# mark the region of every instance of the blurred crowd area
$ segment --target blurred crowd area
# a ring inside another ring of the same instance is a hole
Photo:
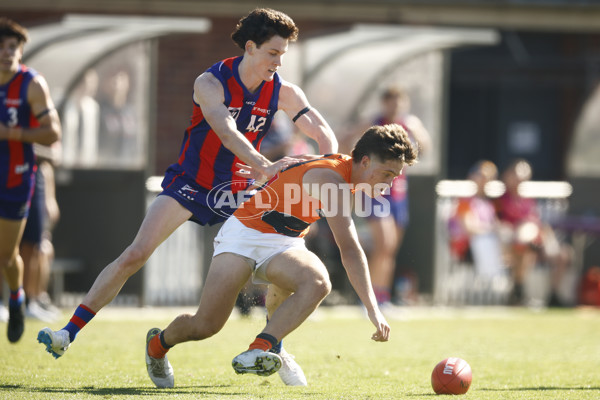
[[[573,27],[539,28],[442,24],[427,26],[378,21],[313,19],[305,15],[298,19],[301,30],[300,41],[291,45],[280,72],[283,77],[302,86],[312,104],[332,126],[345,153],[351,150],[358,133],[383,115],[382,94],[391,87],[401,90],[411,106],[398,108],[396,117],[416,134],[414,117],[427,132],[427,139],[414,137],[422,151],[418,165],[406,169],[406,187],[406,225],[381,228],[363,217],[355,220],[364,249],[374,266],[392,261],[392,273],[381,279],[381,303],[388,305],[442,304],[551,306],[600,305],[600,253],[596,241],[600,231],[600,129],[600,33],[582,19],[579,31]],[[177,18],[93,15],[57,13],[40,18],[39,14],[22,12],[15,15],[30,28],[33,41],[24,61],[45,74],[63,123],[63,142],[55,152],[56,198],[62,214],[53,231],[55,257],[49,291],[61,306],[74,294],[85,292],[101,269],[131,240],[142,218],[148,197],[156,195],[147,183],[174,161],[192,109],[190,88],[196,76],[217,60],[236,54],[224,27],[234,26],[237,17],[195,13],[196,19],[178,22]],[[143,271],[128,282],[121,297],[125,303],[165,305],[195,304],[210,255],[213,230],[193,228],[167,241]],[[335,243],[324,219],[312,227],[306,244],[325,261],[335,287],[326,304],[351,304],[357,301],[343,270]],[[288,155],[315,153],[315,144],[301,136],[288,119],[278,117],[260,150],[272,160]],[[264,288],[249,284],[238,303],[241,310],[261,303]],[[178,257],[166,278],[159,258],[171,251]],[[57,38],[51,47],[47,38]]]

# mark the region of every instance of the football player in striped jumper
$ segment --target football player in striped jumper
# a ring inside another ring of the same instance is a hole
[[[10,290],[9,305],[8,338],[11,343],[17,342],[22,336],[24,329],[24,319],[23,260],[19,253],[19,246],[27,219],[34,187],[36,168],[33,143],[49,145],[59,140],[61,133],[60,121],[51,98],[47,83],[41,75],[21,63],[24,45],[28,39],[28,32],[23,26],[3,16],[0,20],[0,267]]]
[[[299,87],[282,79],[277,72],[281,65],[289,43],[297,39],[298,29],[290,17],[279,11],[263,8],[254,10],[240,20],[231,36],[233,40],[243,51],[243,55],[217,62],[194,81],[193,112],[190,125],[185,132],[178,160],[167,169],[162,185],[163,190],[152,203],[132,244],[114,261],[102,271],[67,325],[57,332],[45,327],[39,332],[38,339],[55,358],[62,356],[80,330],[93,318],[95,314],[115,297],[129,277],[138,271],[158,246],[187,220],[210,225],[222,222],[236,210],[235,204],[220,204],[213,195],[227,190],[233,195],[248,188],[252,181],[235,175],[241,162],[264,176],[271,177],[295,160],[287,157],[273,163],[259,153],[260,144],[278,110],[284,111],[302,132],[316,141],[322,154],[336,152],[338,145],[332,130],[317,110],[311,108],[305,95]],[[147,346],[146,361],[149,375],[157,387],[174,387],[173,371],[166,357],[155,357],[154,346]],[[282,357],[289,361],[280,375],[287,385],[304,385],[306,380],[300,366],[282,350]],[[148,343],[155,336],[164,346],[168,346],[158,328],[148,331]],[[272,303],[271,312],[281,303],[278,299]]]

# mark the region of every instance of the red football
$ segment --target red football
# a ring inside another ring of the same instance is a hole
[[[455,357],[450,357],[438,363],[432,372],[431,381],[433,389],[436,394],[451,394],[456,395],[465,394],[469,389],[472,379],[472,373],[471,368],[465,360]]]

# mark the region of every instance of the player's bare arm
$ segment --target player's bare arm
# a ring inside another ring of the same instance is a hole
[[[0,122],[0,138],[31,143],[38,143],[44,145],[50,145],[60,139],[61,135],[61,127],[59,117],[50,96],[48,87],[44,78],[38,75],[30,83],[28,89],[28,100],[33,115],[38,119],[40,126],[33,128],[9,127]]]
[[[293,121],[296,117],[295,124],[303,133],[317,142],[320,154],[329,154],[338,152],[338,143],[334,133],[328,124],[318,111],[310,106],[305,94],[298,86],[282,80],[282,85],[280,90],[279,109],[283,110]],[[307,107],[309,108],[307,112],[302,113]]]
[[[380,311],[373,291],[368,268],[367,258],[359,242],[357,233],[349,209],[348,199],[351,198],[350,187],[337,172],[327,169],[318,168],[308,171],[303,178],[303,186],[312,197],[317,198],[321,201],[325,209],[328,224],[333,234],[340,251],[342,262],[353,287],[366,308],[369,318],[377,330],[371,337],[376,341],[389,341],[390,327]],[[329,191],[320,190],[320,186],[326,184],[331,186],[332,182],[338,189],[335,196]]]
[[[220,82],[211,73],[204,73],[196,79],[194,86],[194,100],[201,106],[204,116],[209,124],[219,137],[225,147],[232,151],[241,160],[246,164],[263,175],[271,177],[290,162],[285,160],[276,163],[272,163],[256,150],[248,140],[237,129],[235,120],[224,105],[224,93]]]

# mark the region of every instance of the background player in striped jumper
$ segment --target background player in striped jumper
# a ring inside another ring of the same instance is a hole
[[[268,282],[288,295],[272,315],[267,325],[245,351],[234,358],[232,364],[236,373],[251,373],[263,376],[271,375],[280,368],[282,361],[278,355],[268,351],[284,337],[300,326],[330,292],[331,286],[327,269],[321,260],[306,248],[303,237],[308,231],[310,224],[325,216],[339,248],[343,264],[349,279],[365,307],[368,316],[376,330],[371,339],[384,342],[389,339],[390,327],[379,309],[370,279],[366,256],[361,248],[352,218],[353,195],[365,193],[370,200],[390,185],[395,177],[401,174],[405,165],[412,165],[416,160],[417,154],[406,132],[399,124],[370,127],[358,142],[352,152],[352,157],[341,154],[326,155],[294,164],[281,171],[267,183],[226,221],[215,238],[215,250],[198,310],[195,315],[181,314],[161,334],[150,338],[149,347],[156,357],[165,357],[167,350],[177,344],[192,340],[203,340],[219,332],[233,309],[238,293],[250,277],[259,282]]]
[[[9,318],[7,332],[9,341],[14,343],[20,339],[24,330],[24,321],[23,260],[19,253],[19,246],[29,211],[36,171],[33,144],[51,145],[61,137],[60,121],[51,99],[47,83],[41,75],[21,63],[24,45],[28,39],[27,30],[16,22],[3,17],[0,21],[0,267],[10,290],[9,309]]]
[[[392,289],[396,272],[397,256],[402,244],[409,221],[408,182],[406,174],[402,174],[395,179],[390,189],[380,197],[371,203],[373,210],[380,207],[383,212],[379,213],[372,212],[366,220],[371,234],[371,248],[367,251],[372,282],[378,303],[385,307],[391,304]],[[404,90],[395,86],[389,86],[383,90],[380,96],[380,109],[374,120],[362,125],[362,129],[356,131],[358,135],[356,139],[345,141],[350,145],[358,139],[366,127],[372,124],[379,125],[395,123],[401,125],[407,132],[412,141],[417,145],[421,156],[428,151],[431,146],[430,135],[420,119],[411,112],[411,104],[409,94]],[[400,301],[407,300],[397,296]]]
[[[330,127],[318,112],[310,107],[305,95],[299,87],[282,79],[277,72],[290,42],[297,39],[298,30],[292,19],[284,13],[269,9],[255,9],[239,21],[231,37],[244,52],[243,56],[231,58],[218,62],[197,78],[194,84],[192,120],[184,135],[179,159],[167,169],[162,185],[163,190],[152,203],[132,244],[114,261],[102,271],[67,325],[57,332],[45,327],[39,332],[38,339],[55,358],[62,356],[77,334],[98,312],[116,296],[127,279],[141,268],[152,253],[172,232],[189,219],[204,225],[222,222],[235,211],[235,207],[225,207],[216,212],[212,208],[215,204],[210,195],[212,189],[229,190],[235,193],[248,187],[250,180],[235,175],[237,163],[242,162],[263,175],[271,177],[292,161],[288,157],[273,163],[258,152],[260,142],[268,130],[276,111],[283,110],[302,132],[317,141],[321,153],[337,152],[337,142]],[[174,381],[172,369],[166,357],[158,358],[148,354],[146,358],[149,375],[158,387],[173,387]],[[306,384],[301,368],[288,356],[286,370],[290,376],[280,375],[287,384]],[[271,307],[278,305],[276,300]]]

